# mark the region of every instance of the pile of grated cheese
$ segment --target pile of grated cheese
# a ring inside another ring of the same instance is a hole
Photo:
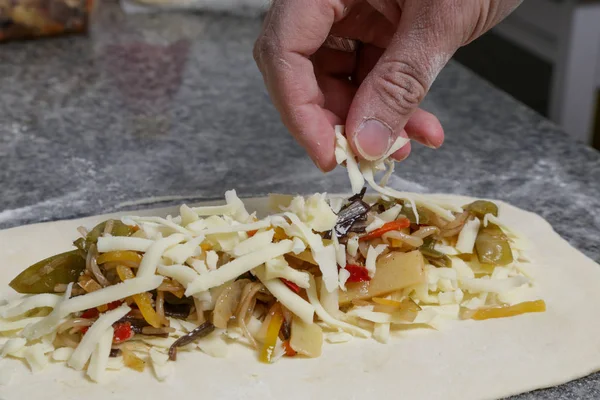
[[[248,212],[234,190],[225,193],[226,204],[220,206],[198,207],[181,206],[179,215],[174,217],[122,217],[123,223],[139,226],[140,230],[130,237],[104,236],[98,239],[97,247],[100,253],[119,250],[145,252],[135,278],[81,296],[71,297],[69,289],[65,295],[45,294],[26,296],[0,306],[0,357],[24,359],[33,371],[42,370],[50,361],[63,362],[77,370],[84,370],[92,380],[103,382],[109,370],[123,369],[123,357],[109,357],[114,323],[131,311],[126,304],[104,313],[95,321],[76,348],[54,346],[57,329],[66,319],[79,312],[157,288],[166,276],[184,285],[186,296],[193,296],[206,311],[214,309],[215,289],[248,272],[254,274],[281,303],[304,323],[317,323],[324,331],[325,340],[331,343],[346,342],[354,337],[372,338],[386,343],[395,328],[407,322],[395,321],[390,314],[374,311],[371,305],[355,305],[345,312],[340,310],[338,299],[339,291],[345,291],[349,273],[346,269],[346,256],[357,256],[358,239],[343,245],[336,240],[324,241],[319,233],[333,231],[342,203],[340,199],[328,199],[324,193],[306,197],[273,197],[273,203],[279,205],[276,213],[261,219]],[[474,309],[491,304],[515,304],[535,297],[525,241],[498,218],[488,214],[482,223],[491,222],[501,227],[511,240],[515,261],[509,265],[490,269],[473,261],[464,261],[461,254],[472,254],[479,225],[466,224],[455,247],[442,242],[435,249],[451,257],[452,268],[442,268],[426,265],[426,283],[405,289],[403,294],[422,306],[413,324],[424,324],[439,330],[445,321],[459,319],[460,308]],[[454,219],[452,212],[461,212],[461,208],[420,195],[398,192],[385,186],[394,164],[386,158],[375,162],[358,164],[343,135],[343,129],[338,127],[336,158],[347,167],[354,192],[359,192],[365,181],[385,198],[401,199],[411,204],[417,217],[417,204],[448,220]],[[172,374],[173,365],[166,352],[176,339],[196,329],[195,323],[169,318],[174,331],[167,339],[136,335],[127,348],[149,363],[158,379],[163,380]],[[245,340],[237,327],[213,332],[210,336],[179,349],[183,351],[198,350],[215,357],[227,356],[227,340]],[[283,255],[310,252],[322,275],[320,286],[309,272],[292,268]],[[384,244],[369,248],[365,265],[371,277],[377,274],[377,258],[388,247]],[[376,217],[366,231],[371,231],[397,218],[400,208],[393,207]],[[278,279],[283,278],[306,290],[306,300]],[[258,319],[252,316],[248,328],[255,331],[261,326]],[[386,169],[382,183],[375,182],[375,172]],[[274,234],[276,228],[284,231],[287,239],[276,240]],[[391,149],[390,154],[404,144],[401,139]],[[278,341],[278,358],[285,353]],[[6,383],[8,374],[0,382]]]

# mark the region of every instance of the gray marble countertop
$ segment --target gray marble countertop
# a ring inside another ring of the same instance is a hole
[[[220,198],[226,189],[235,188],[242,197],[278,192],[310,193],[317,191],[341,192],[349,190],[347,177],[342,169],[324,176],[286,132],[269,101],[250,52],[260,26],[259,20],[207,14],[172,14],[124,16],[118,8],[102,3],[90,36],[3,44],[0,53],[0,228],[134,208],[132,201],[173,195],[189,201]],[[501,199],[544,216],[562,236],[593,259],[600,262],[600,153],[570,140],[559,128],[453,62],[442,72],[424,106],[439,116],[448,135],[445,145],[437,151],[417,146],[409,159],[400,165],[390,184],[398,189],[422,192],[445,192]],[[600,398],[600,373],[562,386],[515,397],[521,399],[569,399]]]

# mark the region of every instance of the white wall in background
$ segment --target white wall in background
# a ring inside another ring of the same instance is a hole
[[[551,119],[558,123],[574,138],[589,144],[593,141],[592,134],[597,95],[600,85],[600,2],[585,2],[573,0],[527,0],[510,16],[494,29],[497,34],[519,45],[543,59],[554,64],[554,71],[552,83],[549,115]]]

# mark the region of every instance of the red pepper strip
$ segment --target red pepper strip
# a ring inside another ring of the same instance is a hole
[[[99,312],[96,308],[92,308],[85,311],[81,314],[81,318],[91,319],[94,318],[98,317],[99,313]]]
[[[301,289],[300,288],[298,285],[290,281],[283,278],[280,278],[281,281],[292,290],[296,293],[299,293]]]
[[[112,310],[118,308],[122,303],[122,301],[118,300],[107,304],[107,306],[108,310]]]
[[[345,269],[351,274],[347,280],[349,283],[358,282],[370,281],[371,279],[366,268],[361,266],[355,265],[347,265]]]
[[[130,322],[120,322],[122,323],[117,323],[113,325],[114,328],[113,343],[121,343],[132,338],[135,334],[132,329]]]
[[[122,322],[113,324],[114,331],[113,338],[113,344],[121,343],[130,339],[135,335],[135,333],[132,328],[130,322]],[[83,335],[86,334],[90,327],[86,326],[81,328],[80,331]]]
[[[381,227],[359,238],[359,241],[369,240],[377,238],[390,231],[398,230],[410,227],[410,222],[407,218],[403,218],[398,220],[392,221],[385,224]]]
[[[291,347],[289,339],[283,342],[283,348],[284,346],[286,356],[291,357],[295,356],[298,353]]]
[[[248,237],[252,237],[259,231],[257,230],[252,230],[247,232],[248,236]]]
[[[100,313],[98,309],[97,308],[93,308],[85,311],[81,314],[81,318],[92,319],[92,318],[96,318],[98,317]],[[107,304],[107,310],[112,310],[118,308],[122,303],[122,301],[118,300]]]

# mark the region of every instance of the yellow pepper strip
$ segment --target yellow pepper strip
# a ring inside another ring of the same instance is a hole
[[[156,328],[161,327],[161,321],[155,310],[152,305],[152,299],[151,294],[146,292],[138,294],[132,296],[144,318],[150,325]],[[124,281],[135,277],[131,269],[120,264],[117,268],[117,272],[121,280]]]
[[[544,300],[532,301],[524,302],[510,306],[487,308],[477,310],[471,317],[473,320],[484,320],[494,318],[499,318],[510,317],[526,313],[541,312],[546,312],[546,305]]]
[[[289,256],[314,265],[318,265],[313,256],[311,251],[307,249],[303,251],[298,254],[290,253],[288,254]]]
[[[259,360],[264,363],[271,363],[274,355],[274,351],[283,321],[283,316],[279,308],[273,315],[269,324],[266,335],[264,344],[259,357]]]
[[[104,312],[108,311],[108,305],[104,304],[105,305],[98,306],[97,309],[99,312]]]
[[[109,262],[114,262],[125,263],[131,267],[137,267],[141,263],[142,257],[141,255],[133,251],[129,251],[113,251],[107,252],[102,254],[97,257],[97,264],[103,264]]]
[[[138,357],[131,351],[127,350],[123,350],[122,352],[124,365],[130,368],[139,372],[143,372],[146,364],[145,361]]]
[[[200,246],[203,251],[207,251],[212,250],[212,245],[209,243],[203,242]]]
[[[373,297],[371,300],[377,305],[389,307],[395,309],[403,309],[416,311],[420,311],[421,307],[416,303],[412,299],[408,298],[403,299],[402,301],[389,299],[385,298]]]

